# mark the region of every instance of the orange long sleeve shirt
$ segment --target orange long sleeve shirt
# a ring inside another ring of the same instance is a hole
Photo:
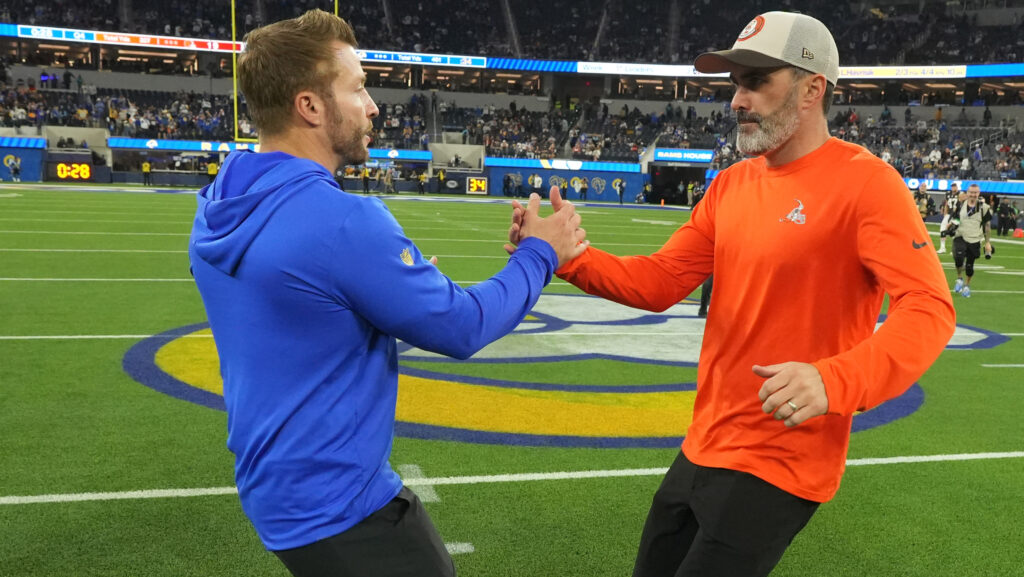
[[[844,469],[853,415],[901,394],[933,364],[954,332],[955,314],[941,266],[909,191],[895,170],[860,146],[832,138],[814,152],[783,166],[768,167],[763,157],[740,162],[719,174],[687,223],[678,229],[661,249],[649,256],[615,256],[593,247],[558,271],[558,275],[586,292],[637,308],[662,311],[689,295],[713,271],[714,293],[701,351],[693,419],[682,446],[687,458],[700,465],[745,471],[799,497],[824,503],[836,493]],[[829,402],[828,413],[791,428],[762,411],[758,392],[765,380],[752,373],[753,364],[767,365],[789,361],[812,363],[822,376]],[[885,293],[891,297],[886,321],[875,331]]]

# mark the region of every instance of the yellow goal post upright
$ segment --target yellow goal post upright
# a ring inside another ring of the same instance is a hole
[[[234,107],[234,139],[236,142],[257,143],[259,139],[239,136],[239,118],[240,114],[238,92],[237,60],[239,49],[235,49],[238,45],[236,18],[236,0],[231,0],[231,38],[232,48],[231,52],[232,62],[232,76],[233,88],[232,92]],[[334,13],[337,17],[339,13],[339,0],[334,0]]]

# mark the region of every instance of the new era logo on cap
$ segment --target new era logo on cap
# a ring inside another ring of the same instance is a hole
[[[824,24],[814,18],[804,14],[785,12],[768,12],[757,16],[742,30],[731,49],[700,54],[693,64],[699,72],[708,73],[731,72],[738,67],[759,68],[771,68],[788,65],[804,69],[816,74],[823,74],[829,82],[835,85],[838,79],[838,50],[831,34]]]

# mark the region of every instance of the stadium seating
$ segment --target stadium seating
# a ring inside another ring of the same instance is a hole
[[[340,14],[352,22],[362,47],[376,49],[574,60],[687,63],[704,50],[729,46],[739,29],[755,14],[781,7],[768,1],[710,0],[639,3],[621,0],[584,4],[567,0],[508,0],[509,12],[505,11],[506,0],[450,0],[440,3],[417,0],[357,0],[339,5]],[[1002,25],[977,26],[972,17],[940,3],[906,4],[857,10],[844,3],[826,5],[816,0],[790,0],[781,8],[801,11],[818,17],[833,30],[844,65],[935,64],[1019,61],[1024,51],[1017,24],[1009,19]],[[109,30],[201,38],[230,39],[231,25],[228,6],[193,0],[147,3],[137,0],[78,3],[17,0],[0,11],[1,22],[85,29]],[[239,2],[235,12],[238,35],[267,22],[293,17],[313,8],[334,11],[331,0],[252,0]],[[516,30],[518,43],[507,35],[510,29]]]

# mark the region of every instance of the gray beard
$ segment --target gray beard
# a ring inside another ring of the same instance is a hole
[[[799,128],[800,122],[796,109],[796,93],[795,86],[781,107],[767,116],[763,116],[752,132],[746,132],[741,124],[737,129],[736,147],[744,154],[754,156],[765,154],[778,148],[791,138]]]

